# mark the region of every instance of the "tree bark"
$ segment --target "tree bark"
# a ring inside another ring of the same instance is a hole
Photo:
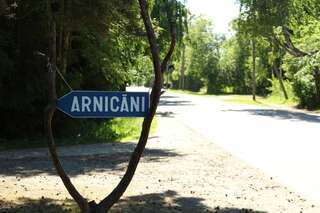
[[[280,65],[278,61],[280,59],[276,59],[274,62],[274,71],[279,81],[280,87],[286,100],[288,100],[289,97],[283,82],[283,78],[282,71]]]
[[[169,49],[166,55],[161,64],[161,71],[162,73],[165,72],[166,69],[169,61],[170,60],[175,48],[176,44],[176,24],[171,19],[170,24],[170,31],[171,41]]]
[[[256,100],[256,42],[254,38],[252,40],[252,63],[253,61],[252,68],[252,97],[255,102]]]
[[[147,142],[150,129],[152,121],[155,115],[160,98],[161,94],[161,90],[163,83],[163,73],[167,64],[171,57],[175,46],[175,29],[172,30],[171,39],[171,43],[170,48],[164,59],[162,63],[160,61],[160,56],[155,34],[148,11],[148,6],[146,0],[139,0],[140,9],[142,18],[147,32],[147,36],[149,41],[151,52],[154,68],[155,79],[151,94],[151,99],[150,110],[148,116],[144,120],[140,137],[139,141],[130,159],[129,164],[126,171],[124,176],[120,182],[114,190],[103,200],[99,204],[96,211],[100,213],[108,211],[120,198],[130,183],[133,177]]]
[[[49,0],[47,2],[47,7],[49,23],[48,22],[49,30],[49,42],[48,65],[47,63],[48,69],[48,91],[49,103],[45,110],[45,127],[48,139],[48,143],[49,149],[54,166],[56,170],[62,181],[69,193],[78,204],[82,212],[88,212],[88,206],[87,202],[80,194],[76,189],[67,175],[64,170],[58,156],[54,139],[52,129],[52,119],[56,110],[56,103],[57,99],[56,88],[57,48],[57,42],[56,19],[56,15],[51,10],[51,5],[53,1]]]
[[[61,71],[63,75],[66,74],[67,70],[68,60],[68,54],[70,43],[71,32],[66,28],[64,28],[64,37],[62,47],[62,54],[61,67]]]
[[[65,9],[64,0],[60,0],[59,4],[60,4],[59,22],[59,34],[58,39],[59,37],[58,50],[57,61],[60,69],[61,71],[62,65],[61,67],[62,61],[62,50],[64,34],[63,36],[64,28]]]
[[[180,82],[179,89],[180,89],[184,90],[185,88],[184,81],[185,83],[185,45],[183,45],[182,54],[181,64],[180,73]]]

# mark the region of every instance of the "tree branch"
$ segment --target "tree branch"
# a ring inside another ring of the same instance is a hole
[[[149,114],[144,120],[142,127],[142,129],[138,143],[135,149],[132,154],[125,174],[115,189],[104,199],[95,207],[95,212],[106,212],[118,201],[125,191],[130,183],[133,177],[147,142],[150,129],[152,121],[155,115],[160,98],[160,94],[163,82],[163,75],[161,71],[161,67],[160,56],[156,38],[155,34],[148,11],[148,6],[146,0],[139,0],[141,16],[143,20],[147,34],[149,42],[152,57],[154,68],[154,74],[155,78],[154,83],[151,94],[151,100]]]
[[[70,194],[77,203],[82,211],[86,213],[105,213],[119,200],[129,185],[133,177],[146,145],[148,138],[152,121],[155,115],[159,103],[163,81],[163,73],[162,68],[165,68],[173,53],[176,41],[176,32],[174,23],[171,27],[171,46],[162,63],[161,62],[156,36],[152,25],[150,16],[148,12],[147,0],[139,0],[140,10],[147,34],[151,52],[154,68],[154,74],[155,78],[151,93],[151,99],[149,113],[145,118],[143,122],[140,137],[137,145],[131,156],[127,169],[122,179],[113,191],[97,205],[94,201],[88,203],[76,189],[65,172],[59,160],[54,141],[51,124],[54,113],[56,109],[56,102],[57,98],[56,93],[55,79],[56,57],[56,28],[54,18],[51,19],[50,28],[50,47],[51,63],[47,64],[54,67],[49,74],[49,96],[50,102],[45,112],[46,124],[46,128],[48,135],[48,142],[50,151],[53,161],[55,167],[65,186]]]
[[[284,34],[286,44],[285,42],[285,45],[287,50],[289,50],[288,52],[294,56],[297,57],[302,57],[310,55],[310,53],[305,52],[297,48],[293,43],[291,39],[291,31],[287,26],[283,26],[282,29],[283,34]]]
[[[171,40],[170,47],[167,54],[166,55],[162,62],[161,67],[161,72],[164,73],[167,67],[168,63],[171,58],[175,48],[176,42],[176,25],[175,21],[170,21],[170,30]]]
[[[291,49],[290,49],[288,45],[283,43],[284,42],[281,42],[279,38],[278,38],[274,35],[273,34],[272,40],[274,43],[280,47],[281,47],[287,52],[291,55],[295,56],[296,58],[297,56],[297,54]]]

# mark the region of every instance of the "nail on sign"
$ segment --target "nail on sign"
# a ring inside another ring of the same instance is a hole
[[[145,92],[114,92],[92,91],[73,91],[58,99],[57,108],[68,115],[75,118],[96,118],[119,117],[146,117],[148,113],[149,109],[149,93]]]

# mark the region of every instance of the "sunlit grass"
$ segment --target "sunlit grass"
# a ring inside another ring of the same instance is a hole
[[[205,93],[205,90],[201,90],[201,92],[195,92],[176,90],[170,89],[169,91],[177,93],[185,94],[198,95],[205,95],[211,97],[217,98],[226,102],[228,102],[248,105],[267,106],[276,106],[291,107],[295,107],[299,104],[298,99],[295,95],[293,91],[292,84],[288,81],[284,81],[284,84],[289,97],[288,100],[286,100],[280,87],[279,81],[276,79],[272,79],[272,87],[269,89],[273,92],[271,94],[265,97],[261,96],[256,96],[256,101],[253,100],[252,95],[242,95],[232,94],[229,92],[233,92],[232,88],[225,88],[224,92],[225,91],[227,95],[209,95]]]
[[[216,96],[220,99],[227,102],[231,102],[241,104],[255,105],[264,106],[277,106],[294,107],[298,105],[298,102],[293,99],[291,99],[285,100],[285,98],[273,95],[272,95],[265,97],[260,96],[256,96],[256,101],[253,100],[252,95],[229,95],[225,96]]]
[[[292,83],[288,81],[284,81],[284,85],[286,89],[288,95],[288,99],[286,100],[282,91],[280,87],[279,81],[276,79],[272,79],[271,81],[273,86],[269,89],[272,91],[271,94],[265,97],[261,96],[256,96],[256,101],[253,100],[252,95],[238,95],[218,96],[223,100],[228,102],[232,102],[242,104],[247,104],[265,106],[277,106],[292,107],[296,107],[298,104],[298,99],[295,95],[293,91]]]
[[[206,95],[206,92],[202,90],[199,92],[194,92],[186,90],[180,90],[172,89],[167,90],[174,93],[182,94],[186,94],[197,95]]]
[[[115,132],[116,136],[116,140],[123,142],[127,142],[132,141],[139,139],[140,134],[142,128],[143,118],[135,118],[131,119],[125,118],[117,118],[112,121],[112,130]],[[156,117],[155,117],[152,123],[150,131],[150,136],[154,135],[156,131],[157,125],[157,121]]]
[[[253,100],[252,96],[248,95],[220,95],[215,97],[226,102],[236,103],[241,104],[250,105],[254,105],[267,106],[267,104],[263,102],[263,99],[265,98],[257,96],[256,99],[256,101]]]

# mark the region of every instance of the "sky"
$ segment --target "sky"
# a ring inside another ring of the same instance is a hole
[[[239,5],[236,4],[236,0],[187,0],[187,6],[193,14],[198,15],[202,14],[203,15],[204,15],[213,21],[214,25],[214,32],[219,33],[223,33],[227,35],[231,34],[229,23],[232,19],[238,16],[239,12]]]

